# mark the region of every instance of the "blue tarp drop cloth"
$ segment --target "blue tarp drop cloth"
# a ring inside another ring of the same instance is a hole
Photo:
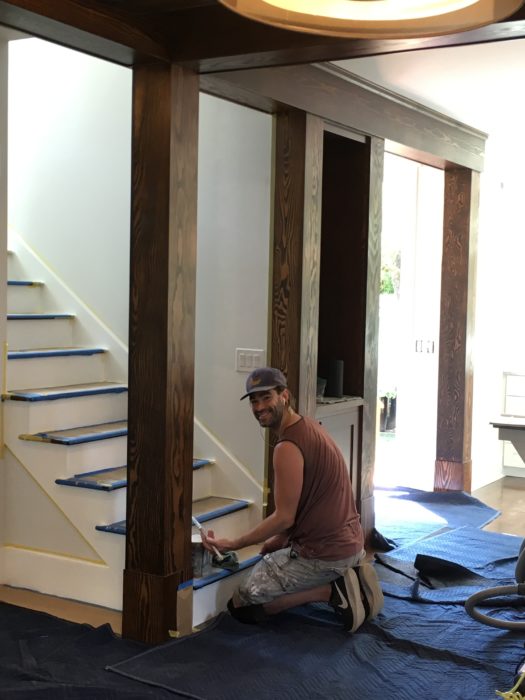
[[[400,546],[428,536],[441,530],[458,528],[464,526],[479,528],[483,527],[496,518],[500,512],[486,505],[477,499],[463,492],[429,492],[399,487],[391,489],[374,489],[376,530],[395,545]]]

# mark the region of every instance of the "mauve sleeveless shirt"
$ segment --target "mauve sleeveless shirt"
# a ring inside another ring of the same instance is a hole
[[[299,421],[288,427],[278,442],[287,441],[294,443],[301,452],[304,460],[303,485],[294,524],[289,531],[289,538],[296,551],[305,558],[334,561],[347,558],[361,551],[363,547],[363,534],[353,495],[347,466],[339,449],[329,434],[315,421],[307,417],[302,417]]]

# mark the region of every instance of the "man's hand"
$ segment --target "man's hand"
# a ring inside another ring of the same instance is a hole
[[[288,543],[288,535],[285,533],[281,533],[268,539],[264,542],[260,551],[262,555],[273,552],[286,547]]]
[[[229,551],[239,549],[239,545],[237,540],[231,540],[224,538],[216,539],[213,530],[209,530],[206,534],[201,530],[201,537],[204,547],[209,551],[214,552],[213,548],[215,547],[219,552]]]

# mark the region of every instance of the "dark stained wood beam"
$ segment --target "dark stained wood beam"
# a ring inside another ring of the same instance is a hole
[[[252,107],[263,109],[265,105],[271,110],[276,106],[284,104],[331,121],[359,132],[405,145],[416,151],[434,154],[441,162],[457,164],[478,171],[483,170],[484,150],[486,137],[484,133],[448,118],[420,104],[380,87],[329,64],[316,65],[303,65],[229,72],[201,77],[201,88],[218,96],[223,95]]]
[[[437,430],[437,441],[434,490],[458,490],[470,492],[471,487],[472,391],[473,387],[472,342],[474,330],[475,280],[477,235],[477,224],[479,205],[479,175],[458,167],[445,171],[444,223],[441,298]]]
[[[124,574],[123,633],[125,637],[153,643],[166,641],[169,630],[176,630],[177,587],[192,578],[191,541],[195,304],[197,191],[198,76],[181,67],[156,63],[134,68],[133,98],[132,195],[129,382],[129,416],[126,565]]]
[[[370,40],[333,38],[279,29],[246,19],[220,5],[217,0],[121,0],[1,0],[0,5],[0,23],[23,32],[126,65],[133,65],[148,58],[164,59],[186,64],[198,73],[206,73],[337,60],[383,54],[507,40],[525,37],[525,12],[523,8],[506,21],[471,31],[452,35],[408,40]]]
[[[151,58],[169,60],[169,52],[158,39],[149,35],[148,30],[140,27],[133,16],[106,9],[96,2],[86,3],[76,0],[1,0],[0,5],[0,24],[49,41],[124,65],[132,65]]]
[[[172,60],[185,62],[189,61],[198,72],[205,73],[338,60],[384,54],[507,40],[525,37],[525,12],[523,8],[506,22],[496,23],[479,29],[450,35],[417,39],[373,40],[336,38],[295,32],[272,27],[246,19],[219,5],[182,10],[176,14],[171,29]]]

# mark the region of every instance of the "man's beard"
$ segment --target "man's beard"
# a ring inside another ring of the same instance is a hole
[[[261,427],[270,429],[274,430],[278,429],[281,423],[284,412],[285,407],[281,404],[276,406],[257,413],[263,413],[270,414],[267,418],[265,415],[265,422],[263,423],[260,422],[258,415],[256,417]]]

